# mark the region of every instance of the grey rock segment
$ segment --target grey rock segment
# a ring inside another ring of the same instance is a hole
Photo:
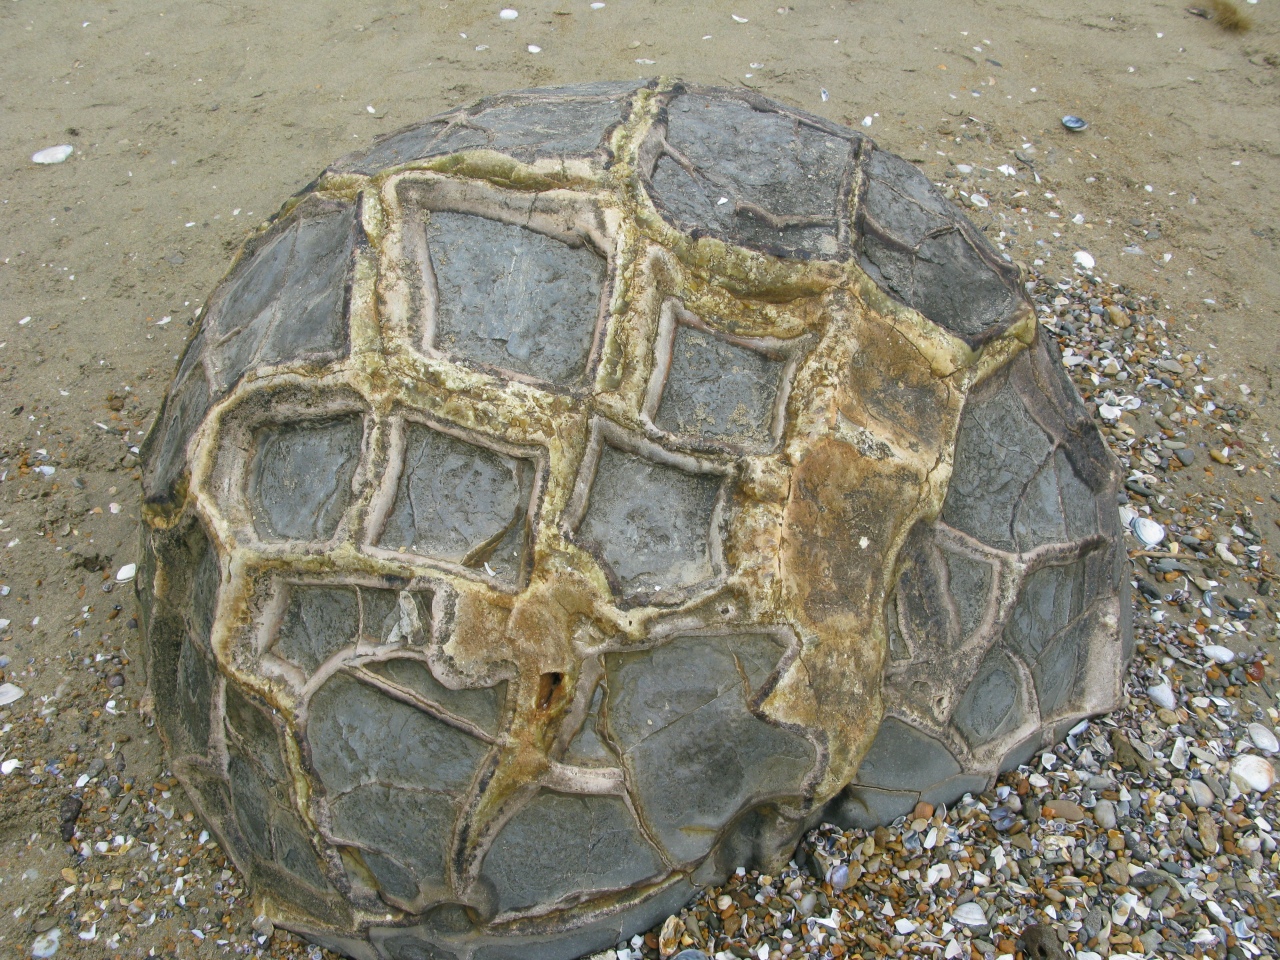
[[[458,357],[560,384],[576,384],[584,376],[598,318],[605,275],[604,258],[585,247],[575,248],[522,227],[464,214],[437,212],[429,215],[428,238],[438,298],[433,347]]]
[[[713,574],[710,540],[716,497],[722,481],[718,476],[694,474],[603,444],[587,511],[579,531],[580,538],[600,552],[624,595],[658,595],[702,582]]]
[[[671,433],[764,447],[772,445],[775,408],[783,372],[783,361],[681,323],[675,332],[669,369],[654,422],[658,427]]]

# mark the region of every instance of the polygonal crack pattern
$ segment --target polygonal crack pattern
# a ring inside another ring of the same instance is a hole
[[[354,204],[339,204],[307,200],[284,228],[280,228],[245,261],[247,265],[232,280],[206,320],[218,395],[228,390],[247,370],[261,364],[287,363],[302,360],[333,360],[347,353],[349,338],[345,317],[346,290],[352,268],[355,239],[356,210]]]
[[[466,721],[488,735],[496,737],[505,712],[506,682],[486,688],[452,690],[437,681],[425,662],[405,657],[396,657],[383,661],[367,664],[365,670],[399,691],[406,691],[415,699],[425,703],[436,712]]]
[[[861,265],[881,287],[946,330],[975,341],[997,328],[1010,317],[1021,301],[1010,268],[997,267],[1001,258],[915,166],[885,151],[873,150],[862,166],[866,192],[857,216]]]
[[[1046,404],[1062,375],[1039,344],[970,396],[961,421],[951,480],[940,523],[918,526],[906,545],[894,602],[887,608],[893,629],[884,700],[895,715],[885,720],[856,780],[840,801],[844,824],[857,825],[922,797],[952,802],[973,778],[959,775],[954,762],[973,774],[1022,762],[1051,724],[1087,715],[1100,698],[1084,681],[1091,658],[1113,659],[1118,651],[1103,646],[1099,601],[1116,597],[1111,552],[1089,542],[1102,531],[1110,469],[1069,440],[1076,428],[1057,405]],[[1094,478],[1097,490],[1083,480],[1081,471]]]
[[[248,498],[256,532],[264,541],[299,541],[326,540],[333,536],[352,495],[352,481],[360,457],[363,435],[363,422],[358,416],[345,416],[323,421],[273,426],[260,430],[255,440],[255,452],[249,471]]]
[[[394,502],[377,542],[379,546],[457,564],[482,568],[503,581],[514,582],[520,573],[527,544],[526,522],[535,474],[534,463],[472,444],[417,423],[406,427],[404,461]]]
[[[608,796],[573,796],[544,790],[505,825],[486,855],[481,877],[494,887],[500,913],[559,901],[565,898],[577,899],[609,890],[621,889],[663,873],[663,862],[641,832],[624,799]]]
[[[606,657],[607,721],[610,738],[619,748],[643,816],[672,859],[680,863],[697,861],[711,849],[725,826],[739,814],[768,799],[798,795],[817,758],[813,745],[801,735],[772,725],[752,712],[787,647],[773,634],[745,633],[728,635],[678,637],[654,650]]]
[[[677,591],[706,581],[714,574],[709,535],[721,477],[693,474],[604,444],[602,448],[590,494],[588,507],[578,531],[580,538],[594,548],[609,568],[622,592],[629,596],[648,594],[659,600],[663,591]]]
[[[783,370],[783,362],[685,324],[677,324],[666,379],[654,421],[659,428],[670,433],[721,440],[757,447],[770,446],[773,440],[774,409]]]
[[[421,897],[440,899],[447,897],[446,854],[462,800],[488,750],[486,744],[447,723],[340,672],[329,679],[311,699],[306,733],[313,767],[324,789],[334,840],[362,849],[364,862],[378,880],[385,897],[406,904]]]
[[[666,110],[665,146],[651,175],[650,191],[666,218],[683,231],[709,233],[742,245],[768,251],[795,251],[808,256],[827,258],[840,257],[841,199],[857,136],[848,131],[842,136],[818,127],[822,123],[729,97],[687,93],[672,99]]]
[[[430,596],[419,592],[327,585],[293,585],[288,588],[288,600],[272,652],[296,665],[309,675],[334,655],[360,641],[374,645],[408,643],[421,644],[430,630]]]
[[[471,110],[388,135],[366,153],[340,162],[335,168],[368,175],[412,161],[473,149],[491,149],[527,161],[544,155],[587,156],[601,152],[607,132],[629,113],[630,94],[640,85],[634,81],[578,85],[540,97],[499,98],[483,101]]]
[[[432,347],[458,357],[558,384],[575,384],[583,378],[592,346],[605,282],[605,260],[586,246],[576,248],[521,226],[465,214],[432,211],[427,222],[428,243],[437,290]]]
[[[232,804],[244,848],[242,852],[260,869],[265,864],[285,871],[294,880],[300,880],[317,890],[327,889],[329,885],[319,869],[315,853],[298,818],[290,809],[288,798],[281,794],[279,780],[271,776],[249,755],[235,748],[228,750],[228,777]]]

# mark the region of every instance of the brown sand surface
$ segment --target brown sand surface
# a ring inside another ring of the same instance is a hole
[[[1047,275],[1071,274],[1074,251],[1089,251],[1101,277],[1162,301],[1161,313],[1231,392],[1258,418],[1250,429],[1263,447],[1280,438],[1280,16],[1275,0],[1241,5],[1254,22],[1248,33],[1229,33],[1169,0],[940,0],[836,2],[610,0],[597,11],[585,0],[513,0],[518,19],[499,20],[500,3],[390,2],[375,5],[289,0],[269,4],[0,0],[0,483],[0,616],[5,678],[27,691],[6,722],[45,712],[44,722],[0,734],[0,756],[28,737],[28,750],[69,769],[56,790],[0,790],[0,958],[21,956],[66,887],[89,908],[120,893],[78,863],[58,837],[58,805],[86,759],[120,762],[179,824],[188,808],[178,792],[164,791],[157,738],[138,716],[142,686],[132,589],[102,592],[103,580],[137,557],[137,446],[150,424],[197,311],[247,234],[334,159],[394,129],[490,93],[525,87],[662,74],[715,85],[741,85],[860,129],[921,166],[932,179],[990,199],[966,209],[1011,255]],[[214,956],[225,947],[174,933],[180,922],[141,926],[151,911],[144,903],[136,932],[116,949],[65,932],[59,956]],[[240,880],[205,857],[184,923],[228,920],[233,945],[247,942],[250,913],[227,905]],[[1264,472],[1248,480],[1274,540],[1275,480]],[[62,165],[35,165],[32,153],[65,142],[76,149]],[[93,808],[87,839],[111,840],[110,808]],[[1086,118],[1088,131],[1070,134],[1059,122],[1064,113]],[[169,854],[135,892],[150,898]],[[296,949],[276,938],[276,956]]]

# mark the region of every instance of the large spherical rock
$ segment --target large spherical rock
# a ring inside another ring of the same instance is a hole
[[[331,168],[258,233],[210,300],[145,449],[146,560],[140,582],[156,711],[180,778],[274,920],[358,958],[575,958],[646,927],[740,863],[786,860],[801,830],[820,816],[867,825],[978,789],[1117,697],[1126,629],[1112,461],[1037,324],[1016,272],[916,169],[855,132],[746,93],[652,83],[599,85],[498,96],[394,135]]]

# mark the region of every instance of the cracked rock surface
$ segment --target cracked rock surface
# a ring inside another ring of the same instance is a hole
[[[276,924],[359,960],[570,958],[609,946],[657,922],[744,862],[777,867],[817,819],[861,829],[980,790],[1118,700],[1129,631],[1116,510],[1117,467],[1038,325],[1019,274],[920,173],[856,132],[743,92],[657,81],[509,93],[432,119],[333,166],[252,239],[209,303],[143,453],[145,543],[138,578],[155,710],[179,779]]]

